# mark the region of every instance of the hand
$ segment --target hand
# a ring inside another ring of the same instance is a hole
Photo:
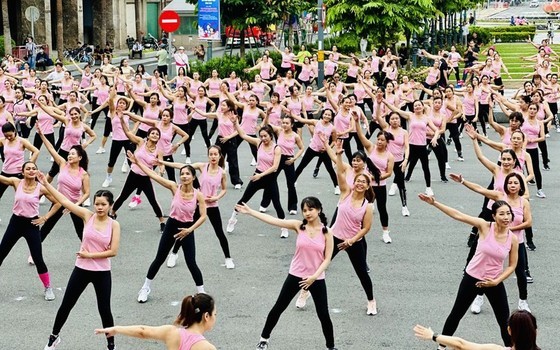
[[[43,185],[44,185],[48,182],[44,173],[40,171],[39,171],[36,176],[38,181]]]
[[[311,276],[309,277],[308,277],[299,282],[299,286],[304,289],[306,290],[315,282],[316,278],[317,277]]]
[[[472,140],[476,140],[477,138],[477,132],[472,125],[468,124],[464,126],[466,127],[464,128],[467,134]]]
[[[343,142],[345,142],[341,139],[337,139],[335,142],[335,148],[336,154],[342,154],[344,151],[343,146]]]
[[[464,180],[461,174],[450,173],[449,175],[452,180],[456,182],[460,183]]]
[[[46,216],[42,216],[38,218],[32,220],[31,223],[37,226],[42,226],[48,220]]]
[[[219,139],[220,143],[225,144],[228,140],[229,142],[229,138],[225,137],[220,137]]]
[[[67,215],[67,214],[71,213],[69,209],[65,208],[63,211],[63,215]]]
[[[403,160],[403,161],[400,166],[402,172],[404,173],[408,164],[408,161],[407,160]]]
[[[116,332],[115,327],[108,327],[110,328],[96,329],[94,331],[96,335],[103,334],[105,334],[107,338],[108,337],[112,337],[116,335]]]
[[[262,174],[254,174],[254,175],[250,177],[251,181],[253,181],[253,182],[258,180],[262,178]]]
[[[176,144],[172,145],[171,151],[173,151],[170,153],[175,153],[180,146],[179,144]]]
[[[137,164],[137,159],[136,159],[134,154],[129,150],[128,150],[126,154],[128,159],[132,162],[130,163]]]
[[[190,228],[180,228],[180,229],[179,233],[175,234],[174,237],[176,239],[181,240],[191,233],[192,233],[193,230]]]
[[[219,198],[216,196],[207,196],[205,199],[205,201],[210,203],[217,202]]]
[[[83,249],[80,250],[80,251],[76,253],[77,256],[83,258],[90,258],[91,256],[91,254],[87,251]]]
[[[240,213],[247,214],[249,214],[251,210],[251,209],[247,204],[243,203],[242,204],[238,204],[235,206],[235,210]]]
[[[499,283],[495,280],[491,279],[485,279],[484,281],[480,281],[476,283],[476,286],[480,288],[494,287]]]
[[[295,161],[296,160],[292,157],[288,158],[285,162],[286,165],[292,165]]]
[[[359,119],[359,113],[358,115],[357,111],[352,111],[352,115],[355,121],[358,121]]]
[[[434,334],[434,333],[431,328],[427,328],[423,326],[419,325],[416,325],[413,329],[415,333],[415,336],[421,339],[427,340],[431,340]]]
[[[430,143],[434,148],[437,147],[437,143],[438,143],[436,138],[433,138]]]
[[[352,246],[353,245],[352,240],[348,239],[338,244],[337,246],[339,250],[344,250]]]
[[[419,199],[429,204],[433,205],[435,202],[435,198],[433,196],[429,196],[423,193],[419,193],[421,194],[418,194]]]

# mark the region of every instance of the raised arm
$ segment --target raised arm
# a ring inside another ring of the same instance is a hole
[[[434,197],[423,194],[419,194],[418,197],[423,201],[435,207],[442,212],[452,218],[456,220],[460,221],[469,225],[477,227],[480,231],[485,230],[486,233],[489,223],[483,219],[465,214],[455,209],[445,205],[436,201]]]
[[[135,164],[152,179],[164,187],[170,190],[174,195],[178,188],[178,184],[173,181],[168,180],[159,175],[154,171],[150,168],[149,168],[141,162],[139,162],[131,151],[127,151],[127,157],[131,162]]]
[[[239,213],[247,214],[256,218],[268,224],[279,227],[293,230],[297,232],[301,226],[302,222],[298,220],[293,220],[279,219],[270,215],[251,209],[247,204],[243,203],[235,206],[236,211],[241,212]]]
[[[119,116],[119,120],[121,124],[122,128],[129,140],[137,145],[141,145],[143,141],[144,142],[142,138],[136,135],[130,131],[128,124],[128,122],[124,120],[124,113],[120,115]]]
[[[55,148],[50,142],[44,135],[39,125],[39,123],[38,122],[35,126],[36,128],[36,132],[40,137],[48,151],[50,153],[54,160],[59,166],[61,169],[66,164],[66,160],[58,154],[58,153]]]
[[[420,325],[415,325],[414,330],[415,334],[418,338],[431,341],[434,340],[441,345],[447,346],[459,350],[504,350],[504,347],[500,345],[490,344],[481,344],[473,343],[458,337],[454,336],[447,336],[434,333],[431,328],[427,328]]]
[[[245,131],[241,128],[239,124],[237,115],[233,114],[230,116],[230,120],[231,120],[238,134],[241,138],[254,145],[258,147],[260,142],[258,138],[247,135]]]
[[[37,176],[38,180],[45,189],[63,206],[71,212],[76,215],[80,217],[83,221],[87,221],[94,213],[83,207],[71,201],[50,184],[47,180],[46,175],[41,172],[39,172]]]
[[[499,170],[499,166],[495,163],[490,161],[487,157],[484,156],[478,144],[477,137],[477,133],[472,125],[465,125],[465,129],[467,133],[472,140],[475,153],[479,161],[493,174]]]
[[[458,183],[462,184],[469,189],[486,197],[495,201],[500,200],[503,196],[502,192],[491,190],[473,182],[468,181],[464,179],[464,178],[461,174],[457,174],[451,173],[450,175],[451,179]]]

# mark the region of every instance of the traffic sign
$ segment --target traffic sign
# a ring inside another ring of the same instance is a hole
[[[170,10],[166,10],[161,13],[159,17],[159,24],[162,30],[168,33],[171,33],[177,30],[180,26],[180,18],[177,12]]]

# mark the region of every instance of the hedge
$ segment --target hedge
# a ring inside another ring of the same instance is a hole
[[[491,33],[494,38],[496,42],[522,42],[526,41],[528,37],[531,37],[531,40],[533,40],[535,33],[533,32],[519,32],[515,33]]]
[[[477,33],[479,37],[483,43],[490,43],[499,38],[501,42],[515,42],[522,41],[526,40],[529,36],[533,39],[536,34],[536,26],[508,26],[486,27],[480,27],[472,26],[470,29],[470,33]]]

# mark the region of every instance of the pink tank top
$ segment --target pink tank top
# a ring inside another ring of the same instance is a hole
[[[511,146],[511,130],[508,126],[508,128],[506,128],[503,135],[501,139],[502,143],[508,146]]]
[[[253,84],[251,90],[259,99],[261,101],[265,100],[264,99],[265,86],[264,83],[258,83],[260,84],[254,83]]]
[[[404,150],[405,142],[405,138],[404,133],[405,131],[401,128],[399,133],[392,131],[392,129],[389,129],[389,132],[393,135],[394,139],[389,142],[387,146],[388,151],[393,155],[395,162],[399,162],[404,160],[404,156],[405,148]]]
[[[369,157],[375,166],[379,169],[380,173],[384,173],[387,172],[388,164],[388,152],[384,152],[384,154],[378,154],[374,149],[369,155]],[[372,186],[385,186],[386,184],[386,179],[382,179],[378,184],[374,179],[372,182]]]
[[[479,280],[490,279],[496,279],[503,271],[503,265],[508,256],[511,249],[511,244],[512,236],[511,231],[508,231],[506,242],[502,243],[497,242],[494,235],[495,223],[491,223],[489,231],[485,239],[479,238],[475,254],[466,269],[466,273]]]
[[[54,133],[54,118],[48,114],[40,108],[36,108],[37,114],[37,120],[38,124],[41,129],[41,130],[45,135]]]
[[[297,115],[301,115],[302,109],[302,102],[297,97],[295,101],[294,102],[293,98],[289,97],[286,106],[290,111],[290,113]]]
[[[298,77],[301,81],[308,82],[312,73],[312,67],[309,63],[309,65],[306,65],[304,64],[301,69],[301,71]]]
[[[326,241],[323,233],[319,233],[315,234],[315,237],[310,237],[306,230],[298,229],[298,234],[296,240],[296,250],[290,265],[289,274],[301,278],[306,278],[316,273],[317,270],[323,262],[325,258],[325,251]],[[325,274],[324,272],[316,279],[321,280],[325,278]]]
[[[17,123],[23,123],[25,122],[27,118],[23,116],[18,116],[18,113],[24,112],[24,113],[29,111],[27,105],[24,100],[20,100],[13,104],[14,105],[6,103],[5,109],[9,111],[9,112],[13,112],[15,121]]]
[[[157,150],[157,145],[155,151],[150,153],[146,147],[147,142],[144,142],[134,153],[137,160],[147,167],[151,168],[157,165],[157,157],[158,153]],[[138,175],[147,176],[145,172],[136,164],[133,163],[131,166],[131,171]]]
[[[91,85],[92,77],[93,79],[93,74],[88,74],[84,72],[82,75],[80,83],[80,87],[81,89],[89,87]]]
[[[272,167],[274,162],[276,145],[273,143],[271,143],[272,147],[267,151],[262,143],[260,143],[257,152],[257,162],[256,169],[263,172]]]
[[[23,188],[24,184],[24,180],[21,180],[16,188],[13,207],[13,213],[18,216],[23,217],[30,218],[34,218],[39,216],[39,202],[41,185],[37,181],[35,189],[32,193],[28,193],[24,192]]]
[[[338,65],[330,60],[328,60],[324,62],[325,74],[326,76],[334,75],[334,73]]]
[[[514,217],[512,223],[511,221],[510,226],[516,226],[522,224],[524,220],[524,201],[522,197],[518,197],[518,205],[514,206],[511,206]],[[524,243],[524,228],[519,230],[514,230],[510,231],[517,237],[519,244]],[[507,196],[505,193],[502,200],[507,201]]]
[[[190,84],[190,89],[191,94],[196,94],[200,86],[203,86],[203,84],[202,82],[197,80],[192,80]]]
[[[24,150],[21,141],[20,137],[16,137],[15,141],[11,145],[6,139],[4,142],[4,155],[5,159],[2,168],[2,172],[9,174],[20,174],[22,171],[22,167],[24,163]]]
[[[210,79],[208,83],[208,92],[212,94],[217,94],[220,90],[221,80],[219,79]]]
[[[270,125],[279,126],[280,126],[281,122],[282,111],[282,107],[279,105],[277,105],[272,107],[271,111],[268,116],[268,121]]]
[[[206,111],[207,105],[207,100],[205,97],[203,98],[202,99],[197,97],[194,102],[195,107],[200,110],[202,111]],[[208,119],[204,116],[200,114],[195,112],[192,116],[193,119],[200,120],[205,120]]]
[[[96,101],[98,105],[101,105],[108,100],[109,96],[109,90],[108,88],[104,89],[100,88],[96,89],[94,93],[97,98],[97,101]]]
[[[180,186],[179,186],[176,191],[172,200],[171,207],[171,211],[169,216],[174,219],[181,222],[192,222],[196,210],[197,204],[197,196],[198,190],[194,189],[193,195],[190,200],[184,199],[182,196],[182,192]]]
[[[480,105],[488,105],[489,103],[488,99],[487,101],[488,95],[488,93],[484,90],[480,89],[480,93],[479,102]]]
[[[286,97],[287,93],[287,89],[285,85],[283,84],[277,84],[279,83],[275,84],[273,91],[279,94],[280,100],[282,100]]]
[[[229,78],[228,77],[227,82],[229,88],[229,92],[232,93],[233,93],[238,90],[237,89],[239,81],[239,79],[233,79]]]
[[[216,196],[221,188],[222,179],[224,170],[219,166],[217,173],[212,175],[208,172],[209,164],[204,164],[202,167],[201,174],[199,178],[200,188],[201,193],[206,197]],[[218,207],[218,201],[212,202],[206,201],[206,207]]]
[[[302,97],[302,98],[304,106],[307,112],[311,112],[313,109],[314,103],[315,101],[314,96],[310,95],[306,95]]]
[[[354,85],[354,89],[353,91],[356,96],[356,102],[359,104],[361,104],[365,101],[363,101],[366,96],[366,91],[362,85],[360,84],[356,84]]]
[[[535,139],[539,137],[540,129],[540,122],[536,121],[535,120],[533,125],[529,120],[526,120],[521,127],[521,131],[525,134],[527,140],[531,139]],[[536,149],[539,143],[535,142],[527,142],[526,148],[529,149]]]
[[[61,168],[58,177],[58,181],[57,190],[65,196],[74,203],[77,203],[81,196],[82,184],[83,186],[82,179],[83,173],[85,172],[83,168],[79,168],[77,176],[70,173],[70,166],[68,163],[63,167]]]
[[[270,79],[270,74],[271,66],[270,62],[265,63],[263,62],[260,67],[260,75],[262,79],[266,80]]]
[[[284,68],[290,68],[292,63],[291,63],[295,57],[296,56],[292,53],[287,54],[283,52],[281,55],[282,55],[281,67]]]
[[[172,154],[172,141],[175,134],[171,123],[166,128],[163,124],[163,122],[158,122],[157,127],[160,131],[160,138],[157,145],[159,151],[161,151],[163,156],[168,156]]]
[[[341,113],[343,112],[340,112],[335,116],[334,121],[334,126],[337,132],[337,136],[340,138],[344,138],[345,139],[349,137],[349,133],[346,132],[342,134],[340,133],[342,132],[349,129],[351,120],[350,119],[350,113],[346,116]]]
[[[464,97],[463,101],[464,113],[467,116],[474,116],[476,112],[475,107],[475,99],[473,95],[472,97],[467,94]]]
[[[258,110],[255,108],[252,112],[248,106],[246,106],[243,110],[242,118],[242,122],[240,126],[242,130],[243,130],[249,135],[256,135],[257,131],[257,122],[259,114]]]
[[[124,131],[121,123],[125,123],[128,125],[129,123],[129,119],[128,115],[124,115],[123,117],[123,121],[121,122],[120,118],[115,114],[115,115],[111,117],[112,131],[112,135],[113,140],[118,141],[124,141],[128,140],[128,138]]]
[[[80,122],[80,124],[78,127],[74,127],[73,123],[69,122],[71,123],[67,123],[64,132],[63,140],[61,145],[61,149],[68,152],[72,146],[79,145],[81,144],[81,138],[84,132],[84,128],[83,123]],[[115,133],[114,122],[113,125],[113,138],[115,138]],[[120,126],[120,120],[119,123]],[[114,118],[117,119],[119,118]]]
[[[334,128],[334,126],[330,123],[325,126],[321,120],[315,126],[312,138],[309,147],[313,150],[317,152],[321,152],[325,151],[323,143],[321,140],[320,136],[323,135],[329,139],[330,139]]]
[[[112,224],[113,220],[107,217],[107,221],[103,230],[99,231],[95,229],[95,220],[97,215],[93,214],[85,224],[83,232],[83,237],[80,250],[85,250],[89,252],[95,252],[97,253],[106,251],[110,248],[112,237]],[[91,271],[111,271],[111,262],[110,258],[82,258],[78,256],[75,263],[75,266],[84,270]]]
[[[179,328],[180,340],[179,350],[191,350],[193,346],[194,345],[199,342],[202,341],[206,340],[204,336],[203,335],[191,332],[187,329],[183,328]]]
[[[157,120],[159,119],[160,109],[157,105],[154,110],[151,105],[147,105],[143,112],[143,118],[150,120]],[[139,129],[143,131],[147,132],[151,126],[147,124],[144,123],[140,123]]]
[[[188,111],[186,102],[181,103],[177,100],[176,99],[173,103],[173,113],[174,111],[173,122],[174,124],[183,125],[188,123]]]
[[[357,74],[358,74],[359,66],[352,64],[348,67],[347,74],[350,77],[356,78]]]
[[[235,131],[235,127],[234,127],[232,122],[227,117],[223,116],[224,115],[220,113],[217,115],[218,119],[218,132],[219,136],[226,137],[234,133]]]
[[[297,133],[291,132],[292,137],[288,138],[287,138],[285,134],[282,130],[278,135],[277,144],[281,150],[281,154],[283,155],[290,156],[294,156],[294,152],[296,143],[295,137]]]
[[[352,204],[352,194],[349,194],[348,196],[339,202],[337,207],[338,209],[336,220],[332,227],[332,231],[335,237],[342,240],[350,239],[356,235],[362,228],[363,221],[369,202],[364,199],[360,207],[354,207]]]
[[[412,117],[409,121],[409,142],[411,145],[426,146],[426,141],[427,125],[426,118],[422,118],[420,119],[416,117]]]
[[[434,85],[437,81],[439,73],[439,70],[435,69],[430,69],[426,78],[426,84],[430,86]]]
[[[144,93],[146,89],[146,87],[143,81],[139,83],[133,82],[132,85],[132,91],[136,94]]]

